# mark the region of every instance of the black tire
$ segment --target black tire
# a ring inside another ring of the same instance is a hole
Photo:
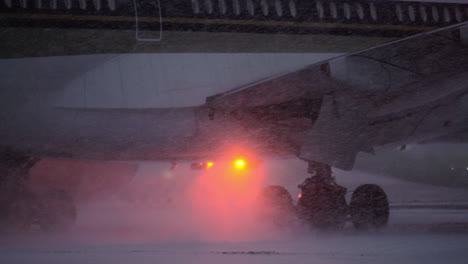
[[[259,198],[259,208],[261,219],[272,224],[273,226],[281,228],[290,227],[296,219],[296,214],[295,209],[292,198],[290,194],[284,187],[276,185],[266,186],[260,193]]]
[[[65,192],[60,190],[50,192],[48,196],[44,198],[42,203],[39,224],[42,230],[47,231],[65,231],[71,228],[75,223],[77,215],[76,209],[73,198]]]
[[[377,185],[373,184],[365,184],[360,186],[353,192],[350,205],[350,209],[351,219],[356,229],[361,230],[378,229],[386,226],[389,219],[389,205],[387,196],[383,189]]]

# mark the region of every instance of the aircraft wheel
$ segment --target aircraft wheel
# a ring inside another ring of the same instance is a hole
[[[76,220],[76,209],[73,198],[69,194],[64,191],[60,190],[56,190],[51,192],[44,200],[42,205],[39,219],[39,223],[42,230],[49,231],[65,231],[73,226]]]
[[[287,227],[291,225],[294,221],[296,216],[292,198],[290,194],[284,187],[276,185],[272,185],[264,188],[261,192],[259,196],[260,215],[262,219],[267,221],[271,223],[276,227]]]
[[[374,184],[365,184],[360,186],[353,192],[350,205],[350,209],[351,219],[356,229],[360,230],[364,230],[381,228],[387,225],[389,217],[389,205],[387,197],[382,188]]]

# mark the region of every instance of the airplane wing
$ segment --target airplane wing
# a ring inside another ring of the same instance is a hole
[[[351,169],[358,151],[373,152],[373,148],[393,144],[403,144],[428,140],[456,134],[468,128],[468,23],[458,25],[392,42],[370,49],[336,58],[254,84],[207,98],[207,106],[212,110],[212,114],[216,119],[216,113],[239,115],[240,110],[246,117],[254,109],[283,103],[285,111],[289,111],[288,102],[292,104],[298,100],[308,100],[307,111],[316,113],[309,116],[311,124],[299,142],[298,155],[301,159],[321,162],[343,169]]]

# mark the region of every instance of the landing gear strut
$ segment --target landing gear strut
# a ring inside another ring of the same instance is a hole
[[[308,172],[312,174],[312,177],[306,179],[303,183],[298,186],[301,190],[301,195],[297,205],[299,218],[312,227],[324,230],[332,230],[341,229],[344,227],[347,217],[347,207],[345,198],[346,188],[343,187],[337,184],[331,174],[331,169],[328,165],[309,162]]]

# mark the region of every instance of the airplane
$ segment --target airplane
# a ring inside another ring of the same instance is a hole
[[[0,145],[5,146],[5,153],[25,153],[29,156],[91,160],[166,160],[170,162],[188,160],[197,161],[230,154],[230,150],[252,152],[255,156],[296,157],[309,162],[309,173],[316,176],[304,184],[298,210],[314,225],[325,227],[341,226],[349,216],[357,228],[382,227],[388,222],[388,202],[382,189],[375,185],[365,185],[354,192],[349,208],[343,204],[345,190],[330,177],[330,167],[351,170],[358,152],[373,152],[374,148],[412,143],[459,139],[467,130],[467,54],[468,26],[462,23],[327,60],[208,97],[202,105],[174,108],[134,109],[130,108],[30,107],[27,101],[21,106],[7,101],[12,91],[4,92],[5,103],[1,122],[8,125],[0,129]],[[2,166],[8,170],[22,169],[27,161],[9,162],[14,159],[6,158]],[[278,194],[284,193],[284,189],[274,186],[269,191]],[[322,205],[310,205],[309,199],[320,199]],[[326,193],[318,198],[315,193]],[[316,190],[311,194],[306,192]]]

